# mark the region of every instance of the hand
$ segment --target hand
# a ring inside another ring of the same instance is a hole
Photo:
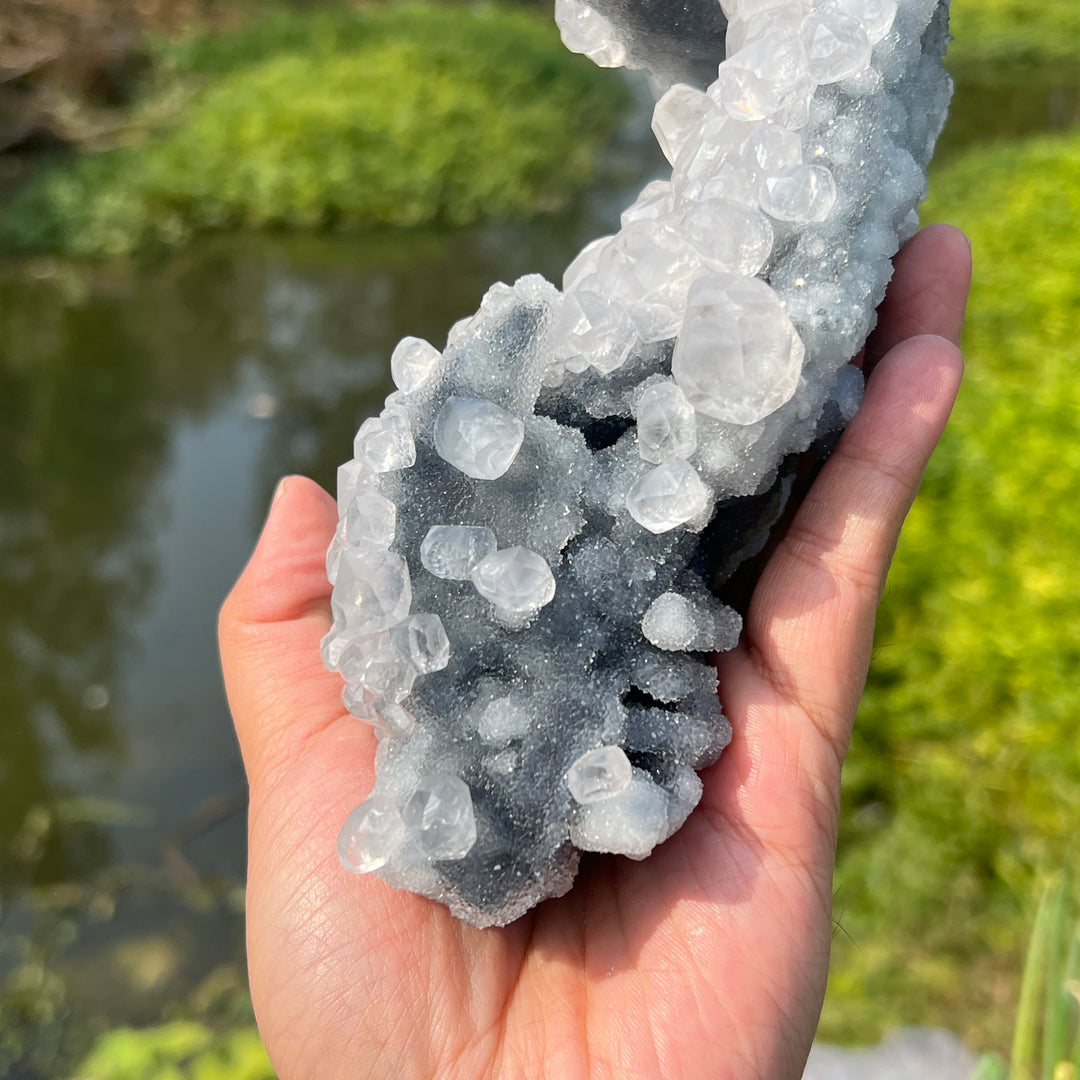
[[[970,249],[961,234],[943,225],[925,230],[904,248],[865,359],[872,373],[864,403],[765,568],[751,602],[741,645],[718,660],[721,695],[735,730],[732,745],[704,776],[703,801],[682,830],[641,864],[617,857],[586,858],[574,889],[503,929],[480,931],[458,922],[441,905],[341,870],[334,845],[340,825],[373,785],[374,734],[340,706],[341,677],[322,668],[318,643],[331,624],[324,555],[336,523],[335,501],[305,478],[282,481],[257,548],[221,612],[220,637],[226,684],[251,788],[248,941],[251,988],[262,1035],[282,1080],[347,1080],[508,1077],[798,1080],[823,1001],[831,934],[831,899],[841,768],[870,657],[874,616],[899,530],[957,393],[962,365],[957,345],[970,275]]]

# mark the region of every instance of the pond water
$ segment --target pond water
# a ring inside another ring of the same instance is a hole
[[[387,360],[397,339],[409,332],[441,344],[451,323],[474,310],[491,282],[537,271],[554,280],[586,241],[617,226],[618,212],[658,167],[657,156],[637,139],[614,148],[607,183],[558,220],[449,233],[384,233],[366,237],[237,237],[206,241],[151,266],[83,267],[49,261],[0,268],[0,697],[0,973],[9,990],[0,1000],[0,1076],[6,1044],[38,1043],[25,1075],[44,1075],[70,1044],[69,1029],[154,1022],[209,975],[241,964],[246,788],[221,685],[214,634],[217,609],[250,552],[278,477],[304,472],[332,490],[336,465],[350,455],[353,432],[391,390]],[[47,1004],[46,1016],[22,1017],[12,984]]]
[[[382,234],[364,238],[254,238],[209,240],[149,267],[80,267],[46,261],[0,268],[0,952],[0,1069],[19,1058],[18,1076],[46,1076],[81,1032],[125,1022],[152,1023],[199,985],[210,1004],[242,984],[245,780],[221,688],[215,641],[216,610],[251,549],[277,478],[298,471],[331,488],[335,466],[349,453],[353,432],[390,391],[387,357],[402,334],[419,334],[440,345],[454,320],[473,311],[490,283],[537,271],[555,280],[583,243],[615,226],[619,209],[659,163],[640,140],[616,148],[607,184],[558,221],[446,233]],[[1003,134],[1076,123],[1078,95],[1070,89],[997,111]],[[971,141],[970,114],[985,114],[973,97],[957,104],[956,141]]]

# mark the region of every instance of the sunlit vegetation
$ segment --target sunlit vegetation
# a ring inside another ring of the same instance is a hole
[[[839,931],[825,1032],[866,1040],[874,1030],[896,1022],[929,1022],[958,1029],[983,1045],[1000,1045],[1009,1032],[1037,874],[1062,865],[1073,851],[1080,808],[1080,679],[1080,438],[1080,345],[1080,136],[1072,135],[972,151],[935,176],[926,218],[954,221],[973,238],[976,274],[964,343],[968,367],[958,406],[902,538],[881,614],[874,664],[845,775],[845,811],[837,892]]]
[[[202,34],[158,46],[156,88],[134,107],[131,144],[86,155],[39,178],[0,217],[0,241],[18,249],[49,250],[80,256],[123,255],[147,245],[176,245],[197,231],[240,228],[356,228],[429,224],[459,225],[557,210],[595,176],[603,148],[625,99],[621,83],[564,50],[550,21],[524,11],[414,3],[355,10],[332,9],[304,15],[284,9],[269,12],[228,34]]]
[[[950,51],[950,67],[966,80],[990,84],[1036,75],[1041,79],[1053,74],[1075,83],[1080,65],[1080,6],[1073,0],[955,0],[952,4],[952,27],[955,39]]]

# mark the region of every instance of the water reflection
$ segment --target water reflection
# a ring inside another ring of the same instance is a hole
[[[613,223],[588,204],[558,224],[493,228],[453,237],[442,234],[384,235],[361,239],[269,238],[213,242],[189,249],[165,264],[139,268],[11,267],[0,281],[0,708],[0,977],[29,963],[65,977],[51,1016],[58,1026],[75,1011],[85,1021],[147,1020],[226,956],[239,958],[243,938],[235,889],[244,867],[243,775],[222,694],[213,635],[217,607],[250,551],[274,483],[284,472],[305,472],[329,486],[361,419],[378,409],[389,389],[386,358],[406,331],[441,342],[453,321],[474,309],[491,281],[536,271],[554,277],[587,238]],[[21,1061],[27,1075],[45,1075],[65,1040],[47,1037],[38,1017]],[[124,959],[131,941],[147,943],[145,968]],[[0,1000],[0,1075],[11,1000]]]

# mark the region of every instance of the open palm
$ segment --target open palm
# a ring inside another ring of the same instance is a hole
[[[970,274],[969,246],[956,230],[933,226],[905,247],[866,358],[874,371],[863,406],[813,486],[754,590],[740,647],[718,658],[721,697],[735,729],[732,745],[704,776],[704,799],[685,827],[643,863],[610,856],[587,856],[573,890],[502,929],[477,930],[456,920],[440,905],[341,870],[334,845],[341,822],[373,786],[374,734],[341,709],[341,677],[322,668],[318,645],[331,620],[323,558],[336,524],[335,502],[312,482],[294,476],[281,484],[256,551],[222,610],[220,633],[226,684],[251,785],[248,945],[252,992],[261,1032],[282,1080],[514,1077],[796,1080],[802,1071],[823,1000],[831,933],[831,895],[841,767],[870,655],[874,614],[899,529],[952,404],[960,379],[959,335]]]

